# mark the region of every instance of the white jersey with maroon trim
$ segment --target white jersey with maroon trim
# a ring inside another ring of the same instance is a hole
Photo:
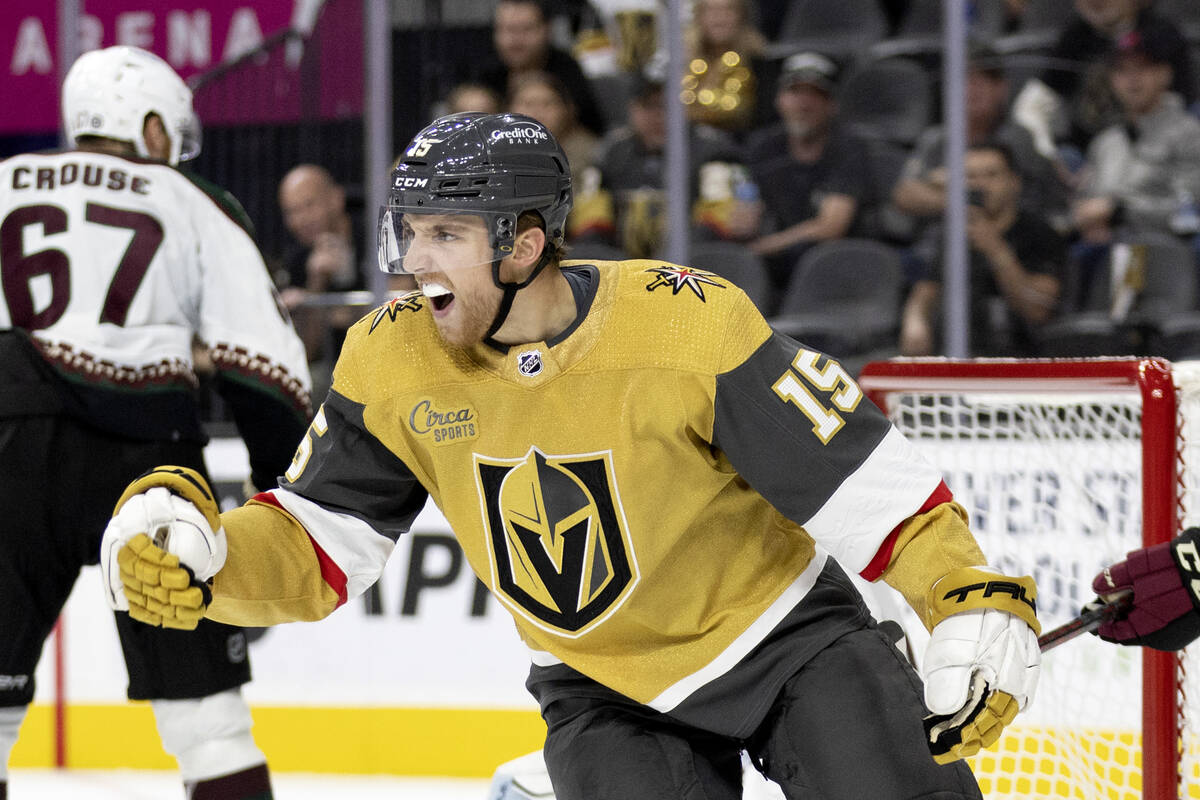
[[[162,163],[89,152],[71,152],[19,155],[0,163],[0,264],[3,268],[0,328],[17,327],[30,331],[45,357],[66,375],[109,388],[132,389],[195,383],[192,361],[193,334],[210,349],[217,364],[268,386],[299,408],[306,406],[310,383],[304,350],[276,296],[261,256],[249,233],[198,185],[177,170]]]

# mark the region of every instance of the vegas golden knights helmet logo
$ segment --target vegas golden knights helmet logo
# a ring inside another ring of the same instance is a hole
[[[530,622],[559,634],[580,635],[618,607],[637,580],[637,572],[607,453],[578,456],[547,456],[533,447],[522,460],[492,460],[476,455],[477,475],[484,504],[493,564],[493,589]]]

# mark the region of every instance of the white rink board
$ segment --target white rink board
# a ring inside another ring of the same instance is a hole
[[[356,706],[537,709],[524,687],[530,659],[514,628],[510,614],[488,596],[482,616],[471,616],[475,579],[463,557],[454,565],[448,544],[449,526],[431,502],[398,544],[378,585],[382,614],[367,614],[363,597],[349,602],[324,621],[276,626],[250,645],[253,680],[245,690],[250,703],[291,706]],[[126,675],[112,617],[103,598],[98,568],[86,568],[65,608],[67,697],[70,703],[109,703],[125,701]],[[208,449],[209,468],[215,482],[241,484],[246,454],[224,439]],[[53,701],[53,644],[48,642],[37,675],[37,702]],[[407,580],[414,546],[422,557],[416,566],[425,580]],[[415,599],[415,611],[401,613],[406,591]]]

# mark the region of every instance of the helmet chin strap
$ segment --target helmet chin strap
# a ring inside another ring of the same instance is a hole
[[[499,257],[492,262],[492,274],[494,285],[501,289],[503,293],[496,315],[483,338],[484,342],[500,349],[506,349],[506,345],[498,342],[492,338],[504,324],[511,310],[517,291],[526,287],[536,278],[549,262],[549,253],[544,248],[537,264],[526,279],[517,283],[502,281],[500,277],[500,265],[503,259]]]

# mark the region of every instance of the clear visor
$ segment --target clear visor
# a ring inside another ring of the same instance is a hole
[[[202,140],[202,128],[198,116],[192,111],[179,126],[178,134],[180,138],[180,148],[179,161],[186,161],[194,158],[200,153]]]
[[[516,216],[511,214],[481,214],[460,209],[422,206],[418,212],[406,207],[388,206],[381,210],[378,228],[378,261],[381,271],[394,274],[435,273],[468,269],[490,264],[511,252]]]

